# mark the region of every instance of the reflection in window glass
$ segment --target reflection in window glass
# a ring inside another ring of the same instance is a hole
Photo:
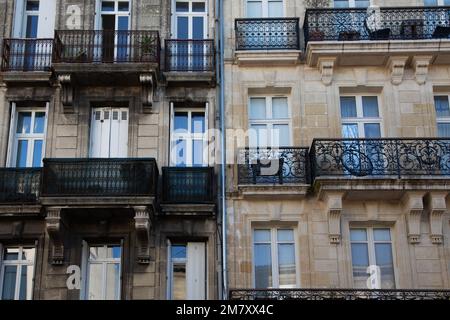
[[[17,128],[16,133],[23,134],[25,134],[30,133],[31,123],[32,113],[30,112],[20,112],[18,113]]]
[[[188,12],[189,10],[189,2],[178,2],[177,0],[176,5],[176,12]]]
[[[194,140],[193,143],[193,158],[192,160],[193,166],[202,166],[203,164],[203,151],[204,146],[203,144],[203,140]]]
[[[262,1],[254,1],[248,0],[247,3],[247,17],[250,18],[258,18],[262,17]]]
[[[185,300],[186,298],[186,265],[185,263],[183,264],[174,264],[173,266],[172,277],[173,275],[172,299],[177,300]]]
[[[187,131],[188,129],[188,113],[186,112],[175,112],[174,121],[174,129],[177,130],[183,130]]]
[[[34,142],[33,157],[33,161],[32,166],[35,167],[41,167],[42,161],[42,155],[43,141],[41,140],[35,140]]]
[[[193,2],[192,5],[192,11],[195,12],[205,12],[205,3],[203,2]]]
[[[192,115],[192,122],[191,127],[192,133],[204,133],[205,131],[205,114],[202,112],[198,112],[200,113],[193,112]]]
[[[26,10],[29,11],[39,11],[39,1],[27,1],[26,4]]]
[[[2,300],[14,300],[15,298],[16,282],[17,266],[5,266],[3,269],[3,281],[2,286],[3,284],[2,293]]]
[[[249,118],[252,120],[266,119],[266,99],[264,98],[252,98],[250,99]]]
[[[271,17],[282,17],[284,16],[283,9],[283,1],[277,0],[269,0],[268,3],[268,16]]]
[[[438,133],[438,137],[450,137],[450,123],[438,123],[437,125]]]
[[[129,2],[127,1],[122,1],[124,2],[119,2],[118,5],[118,11],[129,11]]]
[[[44,133],[45,123],[45,112],[37,112],[35,113],[35,117],[34,124],[33,133]]]
[[[115,9],[115,5],[114,1],[102,1],[102,6],[101,10],[104,11],[108,12],[109,11],[114,11]]]
[[[0,300],[31,300],[32,298],[35,254],[35,248],[14,247],[10,248],[6,247],[2,253],[3,257],[3,262],[0,266],[0,275],[2,275],[0,282],[2,286],[0,289]]]
[[[435,96],[434,101],[435,101],[435,105],[436,115],[439,117],[450,117],[450,114],[449,101],[447,96]]]
[[[341,117],[344,118],[353,118],[357,117],[356,101],[355,97],[341,97],[340,99],[341,113]]]
[[[364,133],[366,138],[379,138],[381,137],[381,133],[380,124],[378,123],[365,123],[364,126]]]
[[[19,140],[18,142],[18,146],[16,163],[16,167],[21,168],[23,168],[27,166],[27,157],[28,145],[28,141],[26,140]]]
[[[363,112],[363,116],[366,117],[379,117],[378,104],[378,100],[376,96],[363,96],[362,98]]]

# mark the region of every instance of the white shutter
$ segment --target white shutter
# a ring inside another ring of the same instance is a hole
[[[54,38],[54,32],[56,12],[56,0],[40,0],[39,7],[38,29],[37,36],[39,38]]]
[[[14,161],[15,159],[14,154],[15,150],[14,146],[15,142],[15,138],[16,118],[16,103],[12,101],[11,106],[10,126],[8,143],[7,156],[7,161],[6,166],[9,167],[15,167]]]
[[[113,108],[112,111],[111,120],[110,157],[115,158],[123,158],[127,157],[128,153],[128,124],[129,114],[127,108]]]
[[[186,300],[204,300],[206,297],[206,270],[205,247],[205,243],[197,242],[189,242],[187,246],[187,260],[186,273],[187,295]]]
[[[45,116],[44,131],[43,148],[42,153],[42,158],[45,158],[46,156],[46,147],[47,129],[48,123],[49,107],[50,103],[48,102],[46,102]],[[42,161],[41,164],[42,165],[43,165]]]
[[[13,30],[12,37],[15,38],[21,38],[25,36],[25,30],[23,30],[23,24],[25,8],[25,1],[27,0],[16,0],[15,2],[14,17]]]
[[[80,293],[80,300],[87,300],[87,295],[86,288],[88,283],[87,280],[87,272],[89,248],[88,243],[84,240],[82,240],[82,247],[81,268],[81,277],[80,286],[81,284]]]
[[[205,104],[205,130],[204,145],[204,149],[203,166],[209,166],[210,155],[211,151],[215,150],[214,145],[212,145],[213,150],[209,150],[210,145],[209,144],[209,130],[208,132],[209,126],[209,104],[207,101]],[[214,154],[213,158],[213,160],[215,156]]]
[[[111,108],[96,108],[92,110],[91,133],[90,141],[91,140],[90,144],[91,148],[90,152],[90,156],[94,158],[105,158],[109,157],[110,141],[110,130]]]

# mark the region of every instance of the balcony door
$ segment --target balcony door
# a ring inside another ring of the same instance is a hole
[[[284,17],[284,4],[283,0],[246,0],[246,14],[247,18],[277,18]]]
[[[93,108],[92,111],[91,127],[90,144],[90,157],[95,158],[123,158],[127,157],[128,151],[128,108],[117,108],[105,107],[103,108]]]

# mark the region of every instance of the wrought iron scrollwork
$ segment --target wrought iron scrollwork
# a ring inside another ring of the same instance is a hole
[[[38,201],[40,189],[41,172],[41,168],[0,168],[0,203],[7,203],[11,202],[20,203],[34,203]]]
[[[189,71],[195,71],[199,72],[210,71],[214,71],[215,65],[215,55],[214,40],[165,40],[165,65],[167,71],[180,71],[184,72]]]

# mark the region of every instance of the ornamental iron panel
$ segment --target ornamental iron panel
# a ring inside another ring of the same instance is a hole
[[[53,46],[53,39],[4,39],[3,42],[2,61],[2,65],[1,67],[2,71],[50,71],[51,69]]]
[[[0,168],[0,203],[35,203],[38,201],[39,195],[41,176],[41,168]]]
[[[215,57],[214,40],[165,40],[165,65],[167,71],[182,71],[180,72],[193,71],[201,72],[210,71],[214,71],[215,65]]]
[[[248,18],[246,19],[235,19],[236,50],[299,50],[299,18]]]

